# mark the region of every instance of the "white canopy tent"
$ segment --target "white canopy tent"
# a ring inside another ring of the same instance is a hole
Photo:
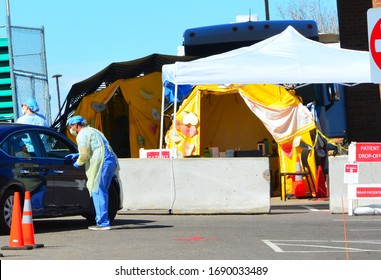
[[[369,52],[341,49],[310,40],[301,35],[290,25],[286,30],[279,34],[256,44],[216,55],[187,62],[179,62],[169,65],[164,65],[162,69],[162,81],[163,85],[170,83],[174,84],[173,100],[177,100],[180,85],[210,85],[215,84],[226,85],[269,84],[316,84],[325,83],[348,84],[371,83]],[[305,121],[306,125],[311,119],[308,109],[301,105],[297,107],[297,121]],[[160,148],[162,148],[163,133],[165,88],[163,87],[160,141]],[[171,190],[171,196],[174,197],[175,185],[174,172],[172,167]],[[176,124],[177,102],[174,102],[174,115],[173,120]],[[287,171],[286,165],[282,158],[280,171]],[[176,125],[173,125],[172,134],[172,140],[176,133]],[[273,108],[263,108],[269,112],[273,112]],[[246,97],[245,101],[250,107],[250,101]],[[295,125],[295,130],[303,126]],[[287,131],[288,135],[293,135],[292,131]],[[279,120],[284,122],[287,118]],[[277,126],[278,128],[287,126]]]
[[[173,83],[175,87],[173,100],[177,100],[178,85],[239,84],[302,84],[325,83],[350,84],[371,83],[369,52],[343,49],[314,41],[306,38],[296,31],[293,27],[289,26],[282,33],[250,46],[211,56],[187,62],[177,62],[173,64],[162,66],[162,79],[163,85],[167,82]],[[177,105],[175,101],[174,114],[176,118]],[[162,147],[162,132],[161,128],[160,147]],[[164,87],[163,89],[163,105],[164,103]],[[163,113],[161,126],[163,129]]]
[[[179,62],[169,65],[164,65],[162,69],[162,80],[170,82],[176,85],[187,84],[195,85],[208,84],[292,84],[330,83],[348,84],[371,83],[369,52],[337,48],[305,38],[290,25],[286,30],[279,34],[248,47],[241,48],[224,53],[188,62]]]

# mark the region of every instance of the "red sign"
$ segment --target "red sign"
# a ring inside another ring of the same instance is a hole
[[[348,173],[358,173],[358,168],[360,167],[356,164],[345,164],[345,172]]]
[[[374,27],[371,33],[370,38],[369,45],[370,43],[370,52],[376,65],[381,69],[381,19],[379,19],[374,26]]]
[[[381,162],[381,143],[356,143],[356,162]]]
[[[170,158],[170,151],[147,151],[147,158]]]
[[[370,197],[368,198],[377,197],[381,197],[381,187],[358,187],[356,190],[356,196],[359,197]]]

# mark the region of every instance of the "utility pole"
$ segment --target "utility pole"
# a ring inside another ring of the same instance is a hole
[[[265,8],[266,16],[266,20],[270,20],[270,18],[269,5],[268,0],[265,0]]]
[[[59,117],[61,117],[61,108],[60,95],[59,82],[59,78],[63,76],[60,74],[55,74],[57,75],[53,75],[52,78],[56,78],[57,93],[59,114]]]

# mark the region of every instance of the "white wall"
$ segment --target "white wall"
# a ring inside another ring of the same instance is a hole
[[[196,158],[174,159],[119,159],[121,167],[120,174],[124,191],[124,211],[139,210],[170,210],[174,213],[190,214],[195,213],[269,213],[270,206],[269,160],[266,156],[262,158]]]

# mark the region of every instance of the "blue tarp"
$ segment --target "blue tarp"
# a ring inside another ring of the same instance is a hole
[[[190,93],[192,89],[192,86],[190,85],[178,85],[177,98],[177,102],[182,102]],[[165,89],[165,95],[166,99],[170,102],[174,102],[175,89],[175,85],[172,83],[168,81],[165,81],[164,85]]]

